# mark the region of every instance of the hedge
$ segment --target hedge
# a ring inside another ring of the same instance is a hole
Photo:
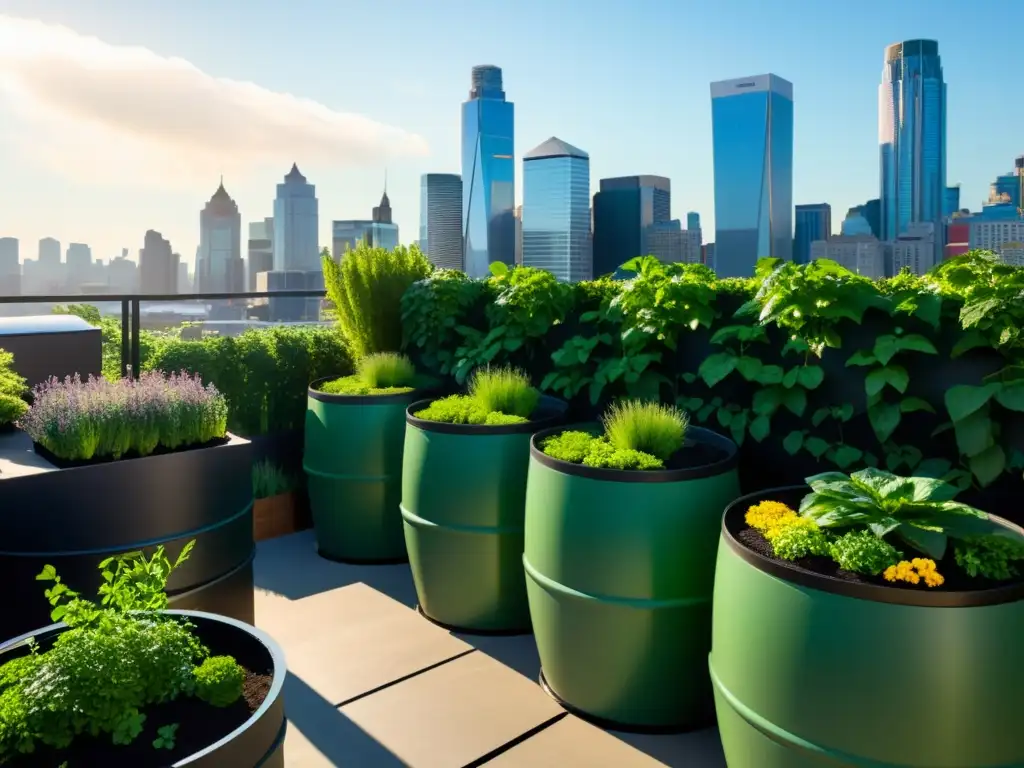
[[[880,282],[861,277],[826,259],[803,265],[762,258],[753,278],[719,280],[703,265],[663,264],[653,257],[637,258],[622,267],[633,279],[563,284],[543,270],[497,268],[488,279],[473,280],[458,272],[440,270],[414,285],[402,299],[404,347],[422,369],[463,382],[476,366],[509,364],[526,369],[544,390],[569,399],[576,419],[592,419],[611,400],[627,396],[676,402],[698,422],[730,436],[743,447],[743,480],[749,491],[796,481],[821,470],[882,466],[898,474],[943,477],[992,505],[1018,508],[1024,453],[1024,269],[1005,265],[990,253],[974,252],[943,262],[922,278],[905,273]]]

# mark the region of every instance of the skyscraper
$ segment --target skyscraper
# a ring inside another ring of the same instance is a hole
[[[513,265],[515,252],[514,193],[514,105],[505,98],[501,69],[490,64],[473,67],[469,97],[462,105],[462,170],[463,192],[462,216],[463,238],[463,268],[470,277],[488,276],[490,263],[497,262]]]
[[[222,181],[200,214],[200,240],[196,266],[196,276],[199,293],[211,293],[243,292],[245,288],[244,265],[241,254],[241,221],[238,206],[226,191]]]
[[[960,185],[958,184],[947,186],[944,191],[943,212],[943,218],[947,218],[960,211]]]
[[[650,237],[655,225],[664,225],[671,221],[671,184],[669,178],[649,175],[601,179],[599,192],[593,196],[593,276],[615,273],[619,266],[636,256],[653,255],[669,260],[671,254],[655,253],[661,236]]]
[[[67,287],[73,293],[80,291],[81,285],[90,281],[93,269],[93,261],[90,246],[80,243],[70,243],[67,248],[65,256],[67,271]]]
[[[17,238],[11,237],[0,237],[0,296],[8,295],[13,296],[21,294],[21,267],[19,255],[19,242]]]
[[[715,201],[715,266],[718,277],[747,277],[752,275],[757,260],[768,255],[789,260],[792,254],[793,214],[793,86],[773,73],[711,83]]]
[[[946,90],[937,42],[932,40],[911,40],[887,46],[879,94],[881,240],[892,241],[907,231],[911,223],[933,223],[935,233],[940,233],[946,188]]]
[[[46,237],[39,240],[38,255],[38,260],[40,264],[45,264],[51,266],[58,266],[61,262],[61,253],[60,242],[54,238]]]
[[[256,291],[257,282],[256,275],[262,272],[273,271],[273,217],[267,217],[262,221],[249,223],[247,250],[248,254],[248,291]]]
[[[462,270],[462,196],[462,178],[457,174],[428,173],[421,176],[420,221],[420,247],[434,265],[440,268]]]
[[[361,242],[370,246],[392,250],[399,245],[399,228],[392,220],[392,212],[389,199],[385,189],[379,206],[373,207],[370,220],[332,220],[332,253],[335,260],[341,260],[347,250],[356,248]]]
[[[274,205],[274,242],[273,247],[274,271],[320,271],[318,202],[314,185],[308,183],[294,163],[291,170],[284,178],[284,183],[277,185],[277,193]]]
[[[144,246],[139,253],[140,285],[140,292],[146,294],[168,295],[177,293],[179,255],[173,253],[169,241],[153,230],[149,230],[145,233]]]
[[[799,264],[807,264],[811,258],[811,244],[816,241],[824,241],[829,239],[832,235],[831,206],[826,203],[797,205],[795,209],[795,231],[793,251],[793,261]]]
[[[687,212],[687,222],[686,229],[690,231],[701,230],[700,215],[698,212]]]
[[[592,256],[590,236],[590,185],[589,154],[555,137],[551,137],[523,156],[523,204],[522,209],[523,265],[548,270],[561,281],[574,282],[590,279],[592,272]]]

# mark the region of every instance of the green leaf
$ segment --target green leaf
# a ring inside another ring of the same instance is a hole
[[[725,378],[736,368],[737,358],[733,353],[725,352],[708,356],[701,364],[698,370],[698,374],[708,387],[713,387]]]
[[[945,392],[945,405],[953,423],[961,421],[985,406],[1002,386],[998,383],[991,383],[980,386],[956,385]]]
[[[881,442],[888,440],[899,425],[902,417],[900,408],[897,404],[883,401],[879,401],[868,408],[868,417],[877,438]]]
[[[816,389],[823,381],[824,377],[824,370],[819,366],[804,366],[797,369],[798,373],[797,378],[800,385],[810,390]]]
[[[865,382],[865,388],[868,395],[872,396],[878,394],[887,384],[902,394],[906,391],[909,381],[909,375],[903,366],[894,365],[872,370],[867,375]]]
[[[1007,461],[1005,453],[1001,446],[997,444],[990,446],[979,454],[969,457],[968,462],[971,471],[978,480],[979,484],[984,487],[989,485],[1001,476],[1006,468]]]
[[[917,397],[909,397],[903,399],[899,405],[900,410],[904,413],[920,411],[926,411],[931,413],[935,413],[934,407],[924,399]]]
[[[879,361],[869,351],[859,350],[852,355],[846,362],[846,367],[857,366],[864,366],[873,365]]]
[[[899,343],[897,337],[893,335],[882,335],[877,338],[873,349],[874,357],[883,365],[887,365],[895,354],[899,351]]]
[[[863,454],[861,450],[852,446],[843,444],[837,447],[835,452],[834,459],[835,464],[844,470],[862,458]]]
[[[915,351],[927,354],[938,354],[937,350],[933,343],[925,337],[919,334],[909,334],[900,338],[898,345],[901,350],[908,351]]]
[[[742,446],[745,441],[748,419],[748,411],[744,410],[735,414],[730,423],[730,431],[734,441],[738,446]]]
[[[1024,411],[1024,381],[1017,380],[1003,386],[995,395],[996,401],[1003,407],[1007,409],[1020,412]]]
[[[849,403],[846,403],[839,407],[838,414],[839,421],[847,422],[853,417],[854,411],[853,405]]]
[[[489,266],[489,271],[492,276],[497,277],[504,277],[509,271],[508,265],[502,262],[492,262]]]
[[[782,380],[783,387],[791,388],[796,385],[798,378],[798,368],[793,368],[786,372]]]
[[[42,581],[53,581],[57,579],[57,575],[55,567],[52,565],[48,564],[43,567],[43,571],[35,577],[35,580]]]
[[[757,415],[751,422],[749,428],[750,435],[758,442],[763,441],[770,433],[771,426],[769,417],[765,415]]]
[[[795,430],[790,432],[783,441],[783,449],[792,456],[799,452],[803,445],[804,439],[804,433],[799,430]]]
[[[830,444],[822,438],[815,436],[810,436],[803,442],[803,447],[817,459],[821,457],[829,448]]]
[[[971,349],[990,346],[986,337],[980,332],[976,330],[971,330],[963,334],[958,340],[951,350],[951,358],[956,358],[961,356]]]
[[[902,523],[898,529],[897,534],[912,547],[935,561],[941,561],[945,554],[948,538],[945,533],[927,530],[908,523]]]
[[[719,423],[723,428],[728,428],[733,418],[733,413],[723,406],[718,409],[717,414],[717,419]]]
[[[802,416],[806,409],[807,403],[807,398],[806,391],[798,388],[782,391],[782,403],[790,412],[797,416]]]
[[[776,386],[759,389],[755,393],[752,400],[752,409],[756,415],[760,415],[769,416],[773,415],[782,402],[782,391]]]
[[[917,467],[916,472],[917,476],[931,477],[941,479],[949,472],[952,466],[951,462],[945,459],[937,459],[933,458],[922,461]]]
[[[741,330],[746,330],[749,326],[733,325],[729,325],[721,328],[714,333],[710,339],[710,343],[715,344],[722,344],[728,341],[739,338]]]
[[[976,410],[961,420],[954,422],[954,427],[958,449],[962,455],[970,457],[979,455],[995,443],[992,426],[992,422],[985,410]]]
[[[827,407],[823,407],[816,410],[811,419],[812,425],[816,427],[823,423],[825,419],[831,415],[831,410]]]
[[[764,385],[776,385],[782,383],[784,373],[782,367],[777,365],[765,365],[760,370],[756,378],[757,383]]]
[[[740,373],[742,377],[748,381],[755,381],[758,374],[763,366],[762,361],[758,358],[747,356],[743,356],[736,359],[736,370]]]

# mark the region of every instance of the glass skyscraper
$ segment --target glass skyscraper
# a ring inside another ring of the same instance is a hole
[[[687,212],[687,230],[701,230],[700,217],[698,212]]]
[[[715,198],[715,268],[719,277],[747,277],[752,275],[757,259],[772,256],[788,260],[792,254],[793,218],[793,86],[773,73],[711,83]]]
[[[523,160],[523,200],[522,213],[523,265],[547,270],[562,281],[575,282],[591,278],[593,269],[590,234],[590,184],[589,157],[587,153],[553,136],[526,154]]]
[[[669,222],[671,218],[671,186],[669,178],[649,175],[601,179],[599,192],[593,196],[593,273],[595,277],[615,273],[622,264],[637,256],[652,255],[649,235],[653,226]]]
[[[462,106],[462,196],[463,264],[465,272],[471,277],[489,276],[489,264],[497,261],[513,266],[515,257],[514,186],[514,104],[505,99],[501,69],[490,64],[473,67],[469,98]]]
[[[456,174],[427,173],[421,176],[420,225],[419,246],[434,265],[440,268],[463,270],[462,233],[462,178]]]
[[[831,207],[826,203],[815,204],[797,205],[795,211],[795,231],[793,251],[793,261],[800,264],[805,264],[810,261],[811,245],[814,241],[825,240],[832,236]]]
[[[937,42],[930,40],[912,40],[887,46],[879,94],[881,239],[890,241],[908,230],[910,223],[934,223],[936,232],[940,232],[946,193],[946,90]]]

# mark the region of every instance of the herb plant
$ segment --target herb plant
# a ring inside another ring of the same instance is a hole
[[[295,478],[278,465],[268,459],[253,464],[252,477],[254,498],[259,499],[268,498],[290,492],[295,489],[297,483]]]
[[[0,763],[19,753],[32,753],[39,744],[63,750],[80,734],[107,735],[114,744],[129,744],[144,730],[146,706],[197,694],[196,668],[202,668],[209,655],[188,621],[163,614],[168,604],[165,588],[168,576],[187,559],[195,542],[188,544],[172,564],[160,546],[149,559],[139,551],[101,561],[102,582],[99,605],[71,590],[48,564],[36,579],[51,584],[44,593],[53,608],[51,618],[64,621],[68,628],[45,647],[30,641],[28,654],[0,665]],[[220,678],[236,679],[244,673],[230,657],[219,657]],[[176,727],[163,726],[153,747],[172,749]],[[228,698],[225,686],[219,702]]]
[[[540,393],[530,383],[529,377],[522,371],[507,367],[481,369],[476,372],[470,382],[469,395],[454,395],[436,400],[415,414],[416,418],[445,423],[498,426],[528,422],[540,401]]]
[[[413,364],[408,357],[397,353],[386,352],[368,355],[360,360],[355,374],[326,382],[320,386],[320,391],[330,394],[351,395],[388,395],[412,392],[422,381],[418,378]]]
[[[428,276],[434,268],[417,246],[399,246],[390,251],[361,243],[340,257],[340,263],[335,261],[325,248],[321,256],[326,292],[336,311],[340,333],[356,359],[381,352],[399,352],[402,346],[401,301],[406,290],[417,281]]]

